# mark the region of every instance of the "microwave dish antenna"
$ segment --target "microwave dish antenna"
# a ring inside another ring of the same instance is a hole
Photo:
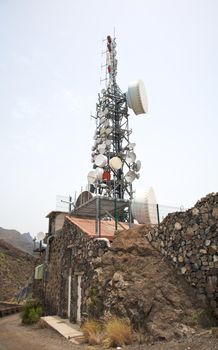
[[[141,161],[139,160],[138,159],[134,165],[134,169],[136,172],[140,171],[141,167]]]
[[[88,183],[94,185],[97,180],[97,175],[95,171],[93,170],[89,172],[87,176]]]
[[[76,208],[78,207],[92,198],[93,198],[93,196],[91,192],[87,191],[82,191],[84,192],[81,192],[79,196],[78,196],[76,200],[75,207]]]
[[[122,160],[118,157],[114,157],[110,159],[109,163],[110,167],[114,170],[118,170],[122,168]]]
[[[137,80],[135,81],[134,81],[129,84],[127,94],[126,93],[127,99],[128,107],[132,109],[136,115],[148,113],[148,104],[147,97],[144,84],[142,80]]]
[[[108,161],[107,157],[105,155],[101,154],[99,154],[95,159],[95,164],[97,167],[101,167],[101,168],[105,167]]]
[[[139,224],[156,224],[158,223],[157,212],[157,203],[155,193],[152,187],[149,187],[151,188],[137,190],[132,201],[132,213],[133,217],[137,220]]]

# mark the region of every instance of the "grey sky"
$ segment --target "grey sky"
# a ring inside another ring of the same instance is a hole
[[[90,156],[95,124],[90,119],[90,111],[94,111],[97,95],[101,87],[99,83],[102,47],[102,39],[116,28],[118,59],[118,82],[122,90],[126,91],[130,81],[140,78],[144,81],[149,99],[149,117],[136,116],[131,112],[130,122],[133,132],[131,141],[137,143],[136,152],[142,163],[141,178],[133,184],[141,189],[153,185],[159,203],[189,207],[206,194],[218,190],[217,134],[218,124],[218,63],[218,2],[210,0],[143,0],[126,1],[22,0],[0,0],[0,114],[1,122],[0,155],[1,166],[0,179],[0,226],[34,234],[47,228],[46,214],[55,208],[57,194],[67,195],[72,194],[86,184],[86,176],[91,167]]]

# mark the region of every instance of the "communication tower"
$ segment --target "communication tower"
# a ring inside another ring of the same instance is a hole
[[[144,85],[141,80],[137,80],[129,84],[127,92],[122,92],[117,82],[117,62],[116,39],[108,35],[105,41],[106,45],[106,66],[105,86],[98,95],[98,100],[96,104],[96,112],[94,116],[96,123],[96,127],[94,135],[94,142],[91,155],[92,169],[87,175],[90,196],[87,202],[74,207],[74,215],[96,216],[96,222],[99,222],[99,218],[107,214],[114,213],[116,218],[116,210],[127,208],[126,215],[123,214],[119,216],[120,220],[131,222],[131,203],[133,195],[132,183],[140,176],[141,161],[137,159],[134,149],[136,144],[131,142],[130,138],[132,131],[129,127],[129,108],[137,115],[146,114],[148,110],[148,104]],[[98,235],[99,230],[97,227],[96,231]]]
[[[127,93],[123,93],[119,87],[116,80],[117,74],[116,39],[107,35],[106,46],[106,86],[98,96],[98,101],[96,105],[96,128],[94,136],[94,144],[92,148],[91,160],[93,164],[93,170],[88,173],[88,180],[92,192],[109,197],[123,199],[132,199],[132,182],[140,177],[139,171],[141,167],[141,162],[137,160],[134,150],[136,144],[130,142],[130,136],[132,131],[129,127],[129,118],[128,107],[133,109],[136,114],[142,114],[147,113],[147,100],[143,82],[138,80],[130,84]]]

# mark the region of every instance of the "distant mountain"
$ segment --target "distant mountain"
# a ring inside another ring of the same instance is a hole
[[[36,258],[29,254],[16,248],[10,244],[5,241],[0,239],[0,301],[9,301],[14,298],[18,290],[25,285],[28,280],[33,277],[34,267],[36,262]],[[9,230],[3,230],[6,231],[12,231],[15,236],[17,231]]]
[[[1,239],[7,242],[17,248],[21,250],[30,254],[33,254],[33,250],[34,246],[32,237],[31,237],[30,233],[26,233],[22,234],[19,232],[15,230],[5,229],[0,227],[0,239]]]

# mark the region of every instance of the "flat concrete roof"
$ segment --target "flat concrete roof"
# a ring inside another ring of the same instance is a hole
[[[121,199],[117,199],[106,197],[99,196],[95,196],[79,206],[72,211],[71,214],[76,216],[91,217],[95,217],[96,219],[97,212],[98,210],[99,217],[102,217],[108,214],[106,213],[108,212],[114,216],[115,208],[116,206],[116,211],[118,212],[125,208],[129,206],[129,200]]]

